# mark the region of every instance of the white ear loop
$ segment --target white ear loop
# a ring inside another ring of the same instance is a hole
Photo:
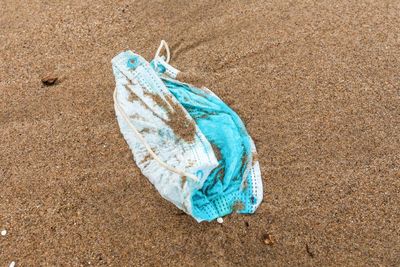
[[[161,40],[161,42],[159,48],[157,50],[154,58],[157,59],[160,55],[162,48],[164,48],[166,52],[166,57],[167,55],[165,62],[168,63],[169,63],[170,59],[170,52],[167,42],[165,40]]]

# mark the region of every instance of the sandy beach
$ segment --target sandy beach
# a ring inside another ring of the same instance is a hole
[[[396,1],[134,1],[77,1],[1,0],[0,7],[0,229],[7,231],[0,236],[0,266],[7,266],[14,261],[17,266],[400,266],[400,3]],[[112,95],[115,83],[110,60],[120,52],[129,48],[151,61],[162,38],[170,44],[171,64],[184,72],[187,82],[206,86],[216,93],[241,116],[257,147],[264,184],[264,201],[253,216],[234,214],[225,218],[225,223],[198,223],[161,197],[150,182],[138,170],[116,122]],[[41,80],[45,78],[58,78],[55,84],[46,87]]]

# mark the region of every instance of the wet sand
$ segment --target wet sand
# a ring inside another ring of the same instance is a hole
[[[135,266],[139,265],[196,266],[400,266],[400,260],[400,15],[400,4],[395,1],[190,1],[38,1],[2,0],[0,7],[0,230],[7,229],[6,236],[0,236],[0,266],[6,266],[14,260],[17,266]],[[162,38],[169,42],[172,52],[171,64],[191,75],[193,82],[202,84],[214,91],[241,116],[256,143],[265,186],[264,200],[256,214],[249,216],[231,215],[221,225],[216,222],[199,224],[162,198],[139,171],[120,132],[115,118],[112,94],[115,85],[110,60],[125,48],[135,50],[150,61]],[[49,75],[59,77],[56,85],[44,86],[40,80]]]

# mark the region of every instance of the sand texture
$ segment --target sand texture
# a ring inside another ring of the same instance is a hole
[[[6,229],[6,234],[0,236],[0,266],[7,266],[13,261],[19,266],[369,266],[400,266],[400,1],[207,1],[104,1],[0,0],[0,230]],[[240,115],[256,143],[264,181],[264,201],[254,216],[231,215],[221,225],[216,222],[199,224],[162,198],[135,165],[130,151],[119,131],[115,117],[112,94],[115,84],[110,61],[116,54],[128,48],[151,60],[162,38],[168,41],[172,50],[171,64],[184,71],[191,82],[209,87]]]

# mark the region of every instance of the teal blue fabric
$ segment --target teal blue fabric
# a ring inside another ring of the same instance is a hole
[[[247,186],[243,187],[243,179],[250,179],[248,171],[248,164],[251,160],[252,153],[251,146],[251,139],[247,132],[243,123],[237,114],[218,97],[203,90],[175,80],[162,77],[163,82],[170,91],[189,113],[208,140],[212,145],[219,162],[219,166],[213,170],[206,180],[202,188],[194,193],[192,197],[192,208],[193,216],[202,220],[211,221],[217,218],[231,213],[235,210],[241,213],[246,213],[250,212],[250,207],[255,201],[254,196],[251,196],[252,189],[251,181],[247,181]],[[161,71],[157,67],[156,70]]]

